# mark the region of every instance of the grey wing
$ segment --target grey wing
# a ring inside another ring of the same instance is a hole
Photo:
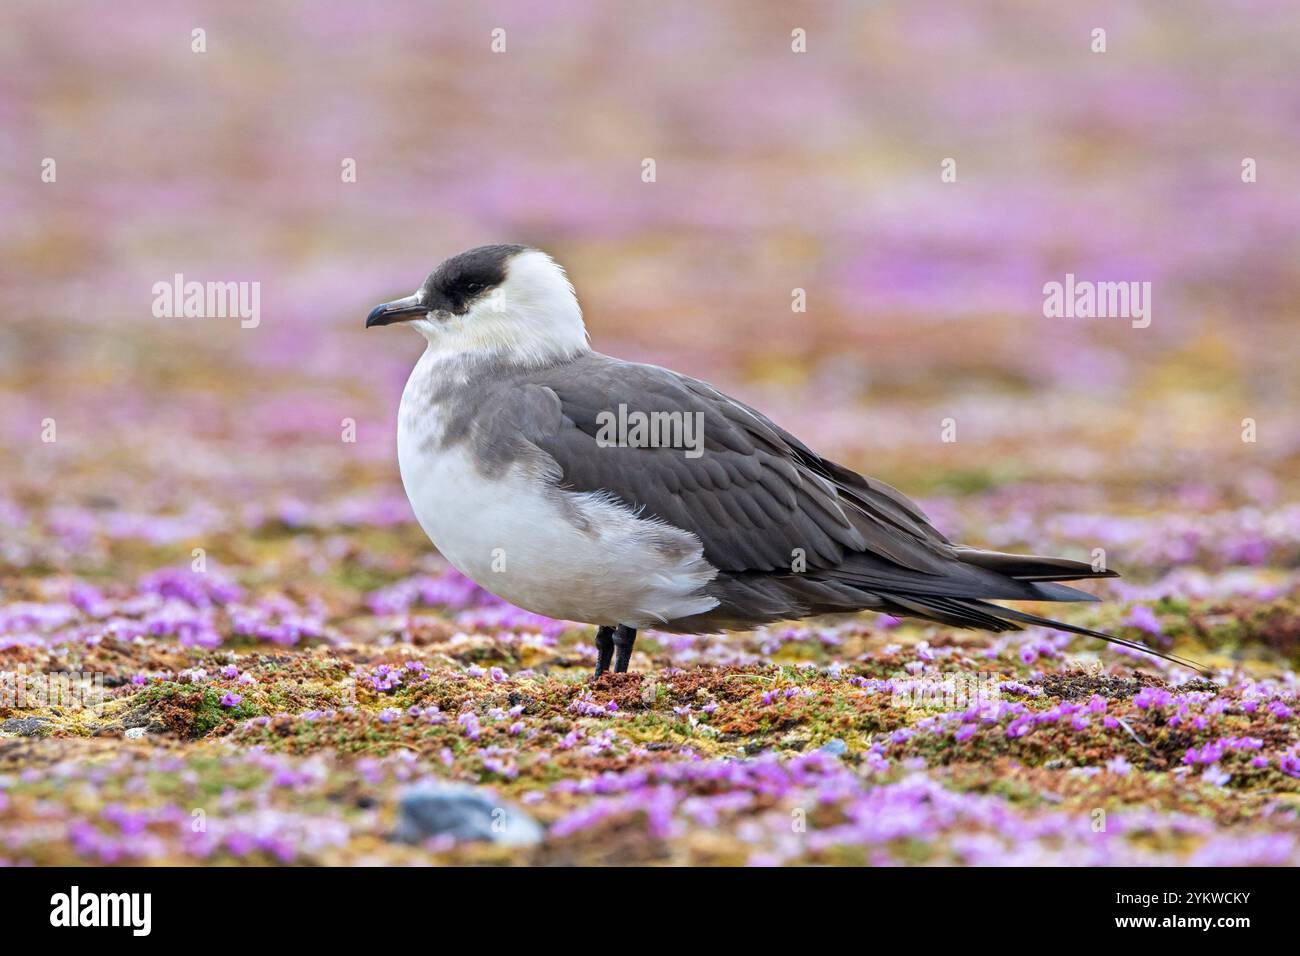
[[[954,561],[952,545],[929,525],[921,511],[898,492],[822,458],[765,417],[706,384],[658,367],[621,362],[594,354],[530,379],[529,413],[515,413],[530,441],[557,463],[560,486],[577,492],[607,492],[646,516],[654,516],[700,537],[706,560],[724,572],[788,572],[799,555],[810,569],[839,567],[849,555],[877,556],[883,565],[906,574],[942,574]],[[610,415],[618,417],[620,404],[632,412],[689,415],[703,439],[702,453],[695,456],[682,447],[630,447],[597,442]]]

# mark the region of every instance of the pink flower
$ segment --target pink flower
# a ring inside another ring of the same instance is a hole
[[[1133,607],[1120,624],[1140,630],[1152,636],[1159,636],[1163,633],[1161,623],[1151,608],[1144,605],[1139,605]]]
[[[1153,687],[1145,687],[1134,696],[1133,703],[1140,709],[1153,709],[1158,710],[1169,704],[1172,698],[1168,691]]]

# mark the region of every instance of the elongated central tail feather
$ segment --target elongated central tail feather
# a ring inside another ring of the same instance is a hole
[[[1157,657],[1204,674],[1212,673],[1209,668],[1194,661],[1152,648],[1145,644],[1095,630],[1058,621],[975,599],[937,599],[928,597],[891,595],[890,601],[897,604],[904,612],[961,627],[972,627],[996,631],[1021,630],[1020,624],[1028,624],[1096,638],[1120,646]]]
[[[1201,663],[1156,649],[1137,641],[1133,641],[1102,631],[1093,631],[1091,627],[1081,627],[1050,618],[1041,618],[1037,615],[982,601],[960,601],[961,605],[971,614],[987,615],[1004,623],[1002,630],[1021,630],[1014,622],[1052,628],[1057,631],[1064,631],[1098,639],[1165,660],[1203,674],[1210,674],[1210,669]],[[978,627],[987,627],[987,624],[978,624]]]
[[[1107,633],[1038,616],[1021,611],[993,605],[987,605],[1005,618],[1021,622],[1096,638],[1169,661],[1189,668],[1203,674],[1212,673],[1209,668],[1197,662],[1175,655],[1154,649],[1143,643],[1122,638]]]

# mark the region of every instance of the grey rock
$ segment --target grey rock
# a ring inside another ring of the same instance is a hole
[[[52,729],[48,726],[51,722],[49,718],[39,717],[31,717],[27,718],[11,718],[0,723],[0,731],[25,737],[43,737],[49,734]]]
[[[129,739],[138,739],[143,738],[146,734],[146,729],[142,726],[127,728],[124,732],[124,736]]]
[[[845,741],[839,738],[833,738],[818,749],[822,752],[838,757],[845,755],[848,751],[848,747]]]
[[[539,843],[544,835],[542,827],[522,810],[493,797],[481,788],[455,783],[426,783],[409,788],[400,798],[398,823],[392,834],[393,840],[415,845],[432,837],[447,835],[457,840],[481,840],[508,846],[527,846]]]
[[[119,722],[119,730],[132,729],[140,726],[149,734],[161,734],[166,732],[167,728],[156,714],[151,711],[152,704],[142,704],[135,707],[123,715]]]

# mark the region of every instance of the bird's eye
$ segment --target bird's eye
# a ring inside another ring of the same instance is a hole
[[[484,284],[477,282],[470,282],[465,287],[466,291],[471,294],[476,294],[484,288]]]

